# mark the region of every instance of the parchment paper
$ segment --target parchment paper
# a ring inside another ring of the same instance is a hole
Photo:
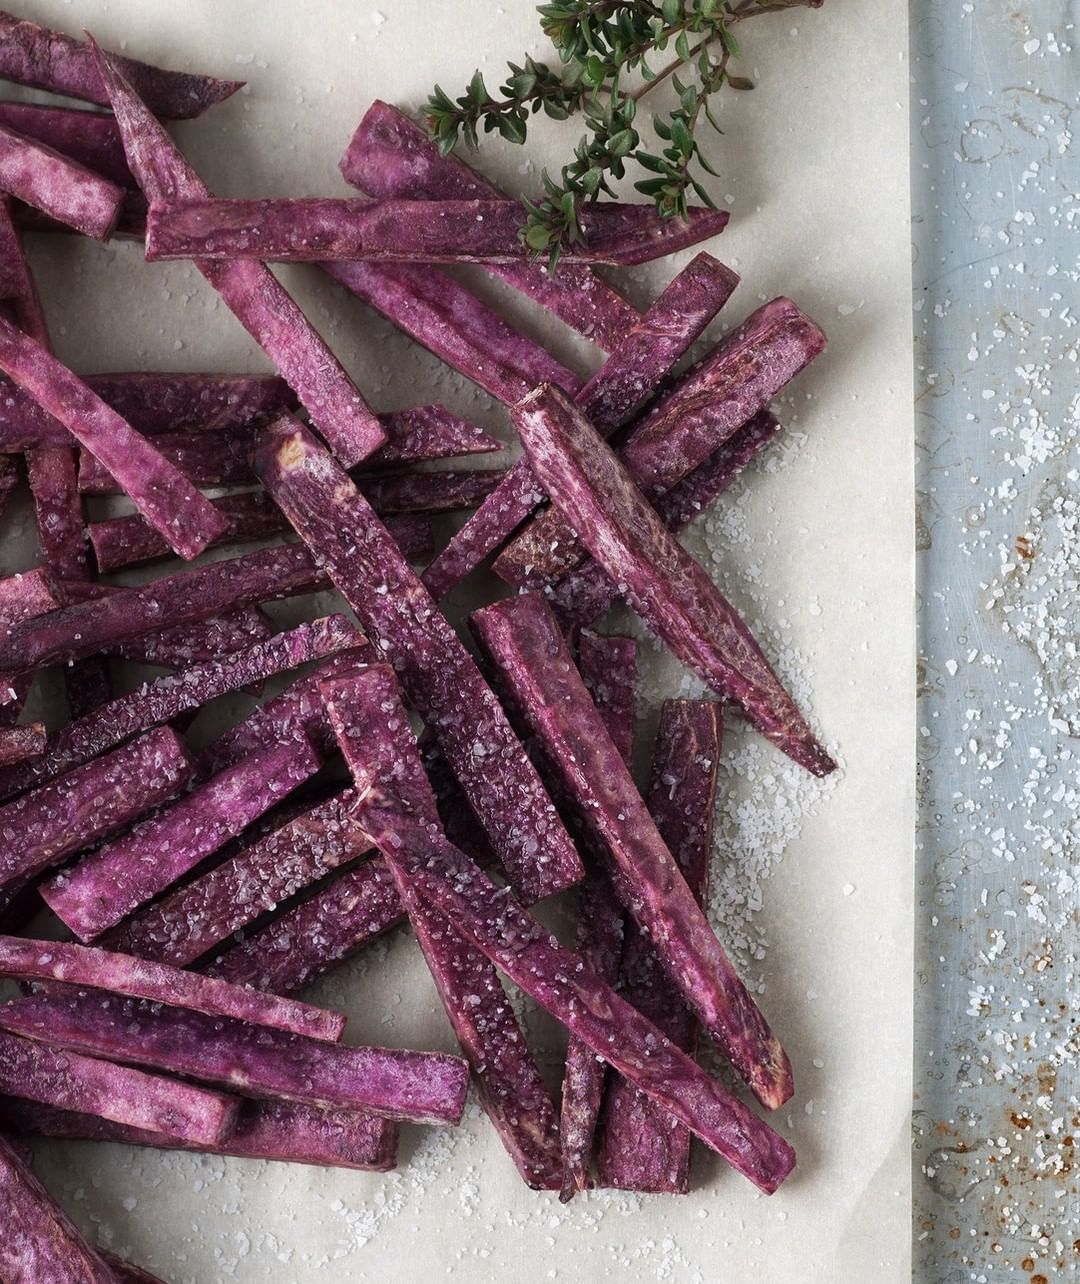
[[[608,1280],[906,1281],[909,1277],[909,1180],[913,620],[906,8],[863,0],[830,0],[821,12],[797,10],[747,25],[744,68],[760,87],[728,98],[711,152],[733,223],[711,249],[744,274],[725,325],[776,294],[788,294],[826,326],[832,346],[783,404],[787,438],[690,540],[748,615],[844,765],[833,787],[817,786],[730,720],[714,915],[794,1059],[799,1092],[777,1121],[799,1150],[798,1173],[768,1200],[705,1152],[695,1155],[694,1194],[680,1200],[597,1193],[561,1208],[554,1196],[525,1190],[475,1105],[457,1133],[405,1129],[399,1173],[377,1176],[50,1142],[38,1146],[38,1170],[93,1236],[174,1282],[254,1281]],[[265,0],[39,1],[19,11],[154,61],[249,79],[249,91],[175,132],[220,195],[343,193],[336,162],[361,114],[375,95],[415,108],[436,80],[456,92],[479,63],[496,87],[507,58],[548,53],[525,0]],[[138,246],[38,236],[31,247],[60,356],[78,368],[264,369],[264,359],[209,289],[185,264],[144,265]],[[306,267],[282,272],[380,410],[440,398],[507,436],[503,412]],[[453,1041],[412,939],[400,933],[318,987],[314,997],[347,1007],[353,1040],[450,1049]],[[539,125],[526,151],[490,141],[481,162],[515,191],[533,186],[540,165],[557,166],[579,134],[575,126]],[[598,354],[500,286],[482,289],[582,371]],[[658,699],[698,688],[648,643],[640,720],[646,753]],[[644,303],[688,256],[635,273],[628,287]],[[3,528],[7,564],[33,556],[24,518]],[[557,1083],[559,1033],[532,1013],[533,1034]]]

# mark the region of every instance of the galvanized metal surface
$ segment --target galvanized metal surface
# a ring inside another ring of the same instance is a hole
[[[1038,1284],[1080,1276],[1080,1008],[1076,971],[1080,924],[1080,783],[1080,270],[1080,110],[1080,6],[1061,0],[1006,5],[1002,0],[914,0],[912,10],[914,216],[921,646],[919,743],[921,827],[918,859],[914,1191],[915,1279],[930,1284],[1022,1279]]]

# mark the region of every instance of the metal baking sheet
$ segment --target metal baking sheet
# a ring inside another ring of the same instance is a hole
[[[1080,156],[1074,134],[1080,97],[1079,8],[1063,0],[1024,4],[915,0],[912,7],[912,123],[920,631],[918,748],[920,821],[916,905],[916,1008],[914,1228],[915,1279],[925,1284],[1021,1279],[1043,1284],[1080,1275],[1080,1194],[1075,1157],[1080,1146],[1080,1079],[1076,963],[1080,926],[1078,783],[1080,720],[1080,449],[1078,252],[1080,247]]]

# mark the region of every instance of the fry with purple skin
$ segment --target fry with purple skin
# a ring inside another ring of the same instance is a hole
[[[590,831],[597,835],[596,847],[622,902],[654,944],[670,975],[713,1039],[761,1103],[774,1110],[792,1096],[793,1079],[787,1055],[727,957],[662,838],[571,659],[552,612],[537,594],[504,600],[473,613],[469,622],[494,664]]]
[[[618,459],[591,426],[557,390],[542,387],[514,409],[514,418],[524,447],[550,498],[635,610],[683,663],[696,671],[715,693],[735,700],[753,726],[793,759],[819,777],[829,774],[836,766],[767,662],[753,636],[701,566],[676,542]]]
[[[176,793],[192,775],[192,765],[185,746],[173,730],[166,727],[151,731],[108,755],[85,764],[60,779],[25,794],[0,809],[0,891],[9,894],[70,855],[126,825]]]
[[[554,359],[545,348],[514,327],[453,278],[436,268],[405,264],[379,264],[364,262],[323,261],[319,265],[329,276],[404,333],[506,406],[514,403],[540,382],[554,383],[573,395],[585,382]]]
[[[415,884],[420,895],[449,920],[521,988],[614,1067],[657,1100],[767,1194],[775,1190],[795,1165],[790,1146],[677,1048],[559,942],[509,894],[489,879],[466,855],[448,843],[439,828],[407,814],[399,800],[373,785],[381,764],[356,761],[352,768],[363,801],[360,816],[388,862]]]
[[[371,656],[361,635],[341,614],[310,621],[245,649],[147,682],[53,733],[40,757],[0,772],[0,797],[8,797],[32,786],[44,784],[106,752],[127,739],[197,709],[221,695],[260,682],[276,674],[357,647],[365,648],[359,656]]]
[[[137,514],[91,522],[87,528],[99,571],[104,575],[129,566],[169,556],[170,551],[165,541]],[[226,496],[211,501],[216,509],[228,519],[229,529],[211,547],[263,539],[289,529],[287,521],[276,504],[260,491]],[[387,515],[386,525],[404,555],[411,561],[420,561],[431,546],[433,536],[430,524],[421,513]]]
[[[0,124],[0,189],[92,239],[107,240],[119,219],[124,191],[114,183],[48,146]]]
[[[523,240],[524,217],[520,201],[505,199],[425,201],[317,197],[266,199],[224,199],[186,194],[174,199],[151,197],[146,230],[147,261],[179,259],[235,261],[252,260],[317,262],[322,260],[424,263],[501,263],[526,261],[536,253]],[[687,248],[720,233],[729,221],[727,212],[700,207],[689,210],[686,219],[661,218],[651,205],[610,201],[585,203],[578,214],[581,235],[562,250],[566,262],[590,265],[638,265]]]
[[[606,1064],[578,1039],[569,1038],[563,1077],[560,1129],[563,1153],[563,1175],[560,1198],[563,1203],[590,1185],[590,1164],[606,1074]],[[636,643],[630,638],[584,634],[580,640],[577,667],[611,739],[628,770],[632,767],[635,712]],[[602,866],[603,854],[592,851],[586,836],[587,867],[577,906],[576,953],[602,979],[613,987],[618,977],[624,938],[624,911]]]
[[[605,437],[622,425],[634,409],[660,383],[729,298],[739,277],[708,254],[700,254],[667,286],[641,318],[615,344],[606,363],[573,398]],[[520,460],[423,573],[424,584],[438,601],[512,535],[545,496],[525,458]]]
[[[205,487],[250,484],[252,477],[248,458],[255,433],[254,426],[245,425],[231,430],[165,433],[153,438],[153,447],[165,460],[195,486]],[[81,494],[112,494],[123,490],[123,486],[113,475],[110,469],[90,452],[83,450],[80,454],[78,489]]]
[[[195,962],[236,932],[343,865],[371,851],[373,842],[349,811],[355,800],[352,790],[345,790],[292,818],[193,881],[143,909],[105,938],[106,947],[145,958],[152,958],[181,967]]]
[[[284,415],[263,431],[254,462],[263,483],[354,611],[371,641],[398,672],[411,703],[430,726],[446,758],[486,830],[511,882],[531,901],[573,885],[582,875],[581,862],[534,768],[511,729],[502,708],[466,649],[400,553],[365,499],[309,431],[292,417]]]
[[[720,706],[712,701],[665,701],[657,734],[647,806],[699,905],[707,901],[712,852],[713,827],[722,729]],[[600,1185],[655,1193],[685,1194],[689,1191],[690,1137],[688,1130],[623,1079],[614,1078],[608,1089],[602,1144],[596,1161]],[[680,1048],[693,1055],[698,1025],[644,934],[632,927],[623,953],[621,990],[629,1002],[650,1019]]]
[[[35,722],[11,727],[0,727],[0,766],[9,766],[41,756],[46,748],[47,738],[44,723]]]
[[[418,407],[415,415],[409,412],[379,416],[389,441],[364,463],[364,472],[389,465],[447,458],[467,453],[483,453],[503,450],[502,444],[438,406]],[[153,446],[191,480],[201,486],[248,484],[255,480],[248,460],[258,425],[254,421],[224,429],[199,429],[163,433],[155,437]],[[116,480],[94,456],[83,450],[80,461],[79,488],[83,493],[109,494],[121,488]]]
[[[108,107],[111,101],[89,44],[39,24],[0,11],[0,77],[47,91]],[[245,83],[163,69],[116,54],[108,54],[149,105],[151,112],[166,119],[184,119],[196,116],[237,92]]]
[[[171,465],[150,444],[44,348],[0,316],[0,368],[56,418],[116,476],[133,503],[178,554],[189,559],[198,555],[226,526],[206,499]]]
[[[229,1017],[278,1030],[290,1031],[329,1042],[339,1042],[345,1026],[344,1015],[287,999],[259,994],[215,979],[197,975],[157,961],[136,958],[126,954],[65,942],[43,941],[0,935],[0,975],[21,981],[42,981],[98,990],[217,1016]]]
[[[321,758],[307,741],[282,745],[271,744],[217,775],[56,876],[38,890],[50,908],[82,941],[94,939],[181,878],[320,770]]]
[[[448,470],[388,474],[362,475],[355,478],[358,488],[379,515],[412,513],[431,514],[453,512],[476,507],[496,488],[506,474],[504,468]]]
[[[242,1099],[231,1133],[217,1144],[196,1146],[165,1134],[118,1125],[92,1116],[29,1103],[6,1102],[0,1098],[0,1126],[20,1135],[115,1143],[172,1150],[180,1150],[362,1171],[390,1171],[395,1165],[399,1129],[393,1121],[361,1112],[319,1109],[290,1102]]]
[[[388,438],[387,443],[364,462],[364,470],[390,465],[501,452],[505,450],[504,444],[467,420],[456,415],[440,404],[436,403],[379,414]]]
[[[356,642],[346,650],[328,655],[294,681],[278,696],[255,709],[250,715],[221,734],[204,750],[199,759],[199,775],[203,777],[219,772],[261,750],[266,744],[309,743],[324,757],[334,751],[335,741],[327,720],[319,686],[322,680],[374,660],[375,654],[366,638],[358,635]]]
[[[705,460],[719,446],[729,438],[825,348],[824,333],[789,300],[780,297],[758,309],[644,412],[619,451],[621,460],[648,500],[654,501]],[[516,586],[544,587],[577,566],[587,554],[564,517],[552,507],[533,520],[495,560],[495,572]]]
[[[190,624],[173,625],[148,634],[104,644],[100,649],[106,653],[141,663],[178,668],[245,649],[254,643],[268,639],[271,633],[271,626],[267,617],[256,606],[242,606],[229,609],[212,618]],[[110,598],[122,598],[127,590],[95,581],[51,581],[51,585],[63,607]]]
[[[140,372],[88,375],[82,381],[139,432],[153,437],[182,428],[188,431],[224,431],[297,407],[296,397],[278,376]],[[7,385],[0,400],[0,450],[7,452],[24,451],[39,446],[74,446],[75,440],[69,431],[23,390]]]
[[[462,1117],[468,1084],[468,1066],[460,1058],[440,1053],[367,1047],[347,1047],[235,1021],[108,995],[36,995],[0,1006],[0,1029],[88,1054],[143,1066],[226,1087],[243,1096],[287,1100],[316,1107],[367,1111],[407,1122],[455,1126]]]
[[[9,1144],[0,1135],[0,1200],[5,1212],[4,1233],[0,1238],[0,1277],[8,1284],[108,1284],[116,1284],[116,1276],[104,1260],[88,1243]]]
[[[122,188],[131,189],[137,185],[128,167],[121,138],[114,118],[109,114],[64,107],[6,100],[0,100],[0,124],[25,136],[42,143]]]
[[[199,259],[196,265],[296,392],[312,421],[347,467],[352,467],[384,445],[387,435],[360,392],[295,301],[265,265],[257,261],[218,263]],[[124,74],[121,63],[90,41],[123,138],[128,163],[148,201],[209,197],[209,191]]]
[[[454,153],[443,156],[429,134],[394,107],[377,99],[365,114],[339,164],[345,181],[374,197],[422,199],[470,199],[501,198],[507,195]],[[492,272],[609,352],[638,321],[637,309],[612,286],[586,267],[563,263],[553,276],[543,264],[519,263],[493,266]]]
[[[125,567],[169,556],[170,550],[164,540],[136,514],[90,522],[87,529],[99,572],[108,574]],[[260,492],[224,496],[211,501],[219,512],[228,519],[228,529],[216,544],[223,543],[236,543],[266,538],[287,529],[287,522],[273,501]]]
[[[523,1180],[533,1189],[557,1189],[562,1175],[559,1136],[555,1111],[524,1034],[495,971],[487,959],[417,895],[409,879],[391,865],[401,901],[405,907],[456,1038],[473,1071],[481,1103]],[[324,682],[321,687],[332,727],[350,770],[361,752],[367,762],[378,763],[375,778],[364,776],[364,789],[386,789],[419,818],[439,826],[435,799],[422,765],[392,671],[384,665],[371,668]]]
[[[125,589],[80,602],[36,619],[25,619],[5,627],[0,624],[0,671],[26,672],[54,663],[65,663],[130,639],[159,631],[164,618],[174,627],[205,621],[231,609],[321,591],[328,582],[305,547],[292,545],[257,551],[151,581],[137,588]]]
[[[366,946],[392,928],[407,920],[392,873],[381,858],[373,858],[352,869],[343,871],[309,899],[288,910],[203,967],[205,974],[279,994],[294,994],[336,966],[359,954]]]
[[[55,584],[46,567],[38,566],[0,579],[0,628],[9,628],[20,621],[35,618],[59,608],[61,604],[55,589]]]
[[[70,444],[30,449],[26,455],[27,472],[42,558],[55,574],[76,580],[89,580],[90,572],[84,517],[76,482],[75,452]],[[21,238],[11,219],[10,202],[6,199],[0,201],[0,291],[10,303],[17,326],[48,350],[50,346],[49,334],[33,276],[23,251]],[[73,718],[108,699],[111,691],[108,667],[102,658],[93,656],[66,670],[64,676],[69,708]]]
[[[127,1126],[179,1136],[190,1144],[218,1144],[230,1131],[237,1112],[237,1100],[215,1092],[60,1049],[9,1034],[0,1034],[0,1094],[27,1099],[41,1104],[84,1113]]]
[[[701,464],[654,504],[658,515],[672,535],[678,535],[703,513],[780,431],[780,424],[769,412],[763,411],[739,430]],[[617,600],[619,591],[602,567],[593,558],[588,558],[545,593],[565,633],[589,626]]]

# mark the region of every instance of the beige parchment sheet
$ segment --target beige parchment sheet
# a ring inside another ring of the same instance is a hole
[[[177,1284],[478,1281],[758,1281],[898,1284],[909,1279],[909,1141],[911,1015],[913,700],[912,448],[906,5],[830,0],[821,11],[797,10],[747,25],[743,71],[759,84],[754,93],[728,94],[711,152],[732,226],[710,249],[743,274],[724,325],[776,294],[788,294],[827,328],[832,346],[780,405],[787,435],[689,540],[748,616],[844,766],[828,787],[812,782],[729,718],[713,912],[719,929],[791,1052],[799,1090],[775,1122],[799,1151],[797,1174],[769,1200],[702,1149],[695,1154],[694,1193],[680,1200],[597,1193],[569,1205],[524,1189],[475,1103],[457,1132],[404,1129],[399,1171],[373,1175],[76,1144],[40,1143],[37,1169],[93,1237]],[[495,89],[507,58],[548,53],[527,0],[34,0],[19,11],[154,62],[248,79],[249,90],[175,133],[219,195],[345,194],[336,163],[365,107],[377,95],[415,109],[436,80],[455,92],[479,64]],[[40,236],[30,246],[59,355],[78,369],[265,369],[265,359],[197,274],[185,264],[144,265],[137,245]],[[504,412],[306,266],[282,272],[379,410],[439,399],[509,439]],[[352,1040],[451,1050],[453,1040],[412,939],[399,932],[320,984],[313,997],[348,1009]],[[532,188],[541,165],[557,166],[578,134],[575,126],[540,125],[526,150],[489,141],[481,162],[513,191]],[[515,295],[471,272],[468,277],[570,365],[589,370],[599,354]],[[645,756],[659,698],[701,689],[645,640],[640,715]],[[26,521],[18,515],[0,529],[8,569],[33,558]],[[626,286],[643,304],[689,255],[636,272]],[[560,1034],[531,1009],[529,1022],[545,1065],[557,1082]]]

